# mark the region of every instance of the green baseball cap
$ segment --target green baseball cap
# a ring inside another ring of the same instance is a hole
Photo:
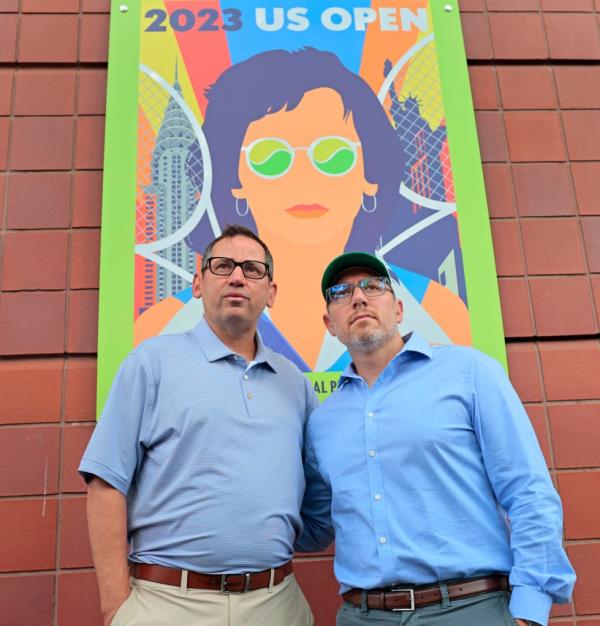
[[[371,254],[363,252],[349,252],[341,255],[332,260],[326,268],[322,277],[321,288],[324,298],[326,294],[326,290],[334,284],[337,277],[347,270],[354,268],[366,268],[374,271],[376,275],[386,277],[391,280],[389,272],[384,263],[377,257]]]

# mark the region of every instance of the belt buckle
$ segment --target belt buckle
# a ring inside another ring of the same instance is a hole
[[[221,581],[220,590],[221,594],[240,593],[244,593],[249,590],[251,577],[251,573],[243,573],[241,574],[225,574],[221,575]],[[228,576],[244,576],[245,582],[243,589],[239,591],[231,591],[227,589],[228,581]]]
[[[406,592],[409,594],[410,602],[410,607],[402,608],[394,608],[390,609],[392,612],[415,611],[415,594],[413,588],[395,588],[393,587],[388,591],[393,592]]]

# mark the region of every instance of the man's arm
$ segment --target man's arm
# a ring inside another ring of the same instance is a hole
[[[474,365],[473,377],[474,389],[474,424],[488,476],[498,500],[508,515],[510,526],[510,542],[514,560],[509,579],[512,586],[510,605],[511,614],[525,623],[529,620],[541,624],[547,623],[552,602],[564,603],[569,601],[575,580],[575,575],[562,546],[562,506],[551,480],[535,434],[523,406],[501,367],[491,358],[480,354]]]
[[[94,476],[89,483],[87,498],[87,511],[88,527],[92,552],[99,588],[102,614],[105,626],[109,625],[118,609],[127,598],[131,591],[129,580],[127,557],[127,513],[125,496],[100,478]]]

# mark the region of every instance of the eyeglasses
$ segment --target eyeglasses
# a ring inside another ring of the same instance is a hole
[[[383,295],[387,290],[392,291],[390,280],[386,277],[368,277],[362,279],[356,283],[345,282],[334,285],[328,288],[325,293],[327,304],[333,304],[342,303],[348,301],[353,297],[354,291],[358,286],[361,289],[365,296],[370,298]]]
[[[231,276],[236,267],[240,267],[244,276],[249,279],[263,279],[268,273],[270,277],[270,268],[267,263],[253,260],[245,260],[241,262],[234,261],[233,259],[225,257],[212,257],[207,259],[203,266],[202,271],[205,271],[207,267],[214,274],[220,276]]]
[[[245,155],[248,166],[257,176],[268,179],[275,179],[281,177],[289,171],[293,164],[296,152],[300,150],[305,150],[313,166],[321,173],[331,177],[341,176],[352,170],[357,160],[357,149],[361,144],[339,136],[325,136],[317,139],[307,147],[293,147],[283,139],[275,137],[270,137],[257,139],[247,146],[242,146],[241,150]]]

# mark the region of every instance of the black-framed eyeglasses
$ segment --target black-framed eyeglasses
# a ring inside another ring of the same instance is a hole
[[[234,261],[233,259],[225,257],[210,257],[205,262],[201,271],[205,271],[207,267],[213,274],[220,276],[228,276],[232,274],[236,267],[240,267],[245,277],[249,279],[262,279],[268,274],[270,277],[270,269],[267,263],[253,260],[245,260],[241,262]]]
[[[329,304],[342,303],[348,301],[353,297],[354,291],[358,286],[361,289],[365,296],[370,298],[383,295],[387,291],[392,291],[391,282],[387,277],[367,277],[360,280],[356,283],[347,282],[336,284],[328,288],[325,293],[326,297],[326,302]]]

